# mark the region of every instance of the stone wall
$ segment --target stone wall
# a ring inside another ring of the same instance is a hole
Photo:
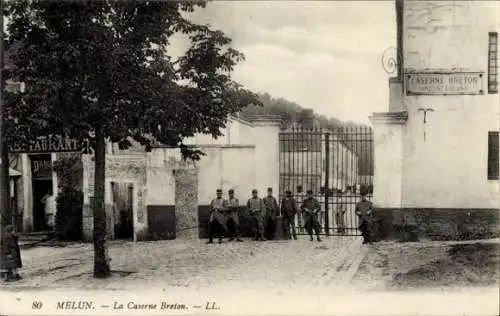
[[[134,210],[133,215],[134,237],[135,241],[147,239],[147,215],[145,197],[147,196],[146,177],[147,156],[145,154],[125,155],[115,155],[106,157],[106,178],[105,197],[108,238],[113,238],[114,232],[113,213],[111,191],[110,186],[112,182],[122,182],[133,183],[134,187]],[[84,170],[84,179],[83,184],[84,190],[83,225],[83,235],[84,240],[88,241],[92,240],[93,217],[92,212],[92,204],[91,200],[94,195],[94,162],[92,157],[85,155],[82,159]]]
[[[500,236],[500,229],[499,225],[500,213],[500,209],[438,209],[432,208],[410,209],[388,208],[376,208],[376,215],[380,220],[379,236],[383,239],[403,239],[402,231],[416,230],[420,238],[435,240],[468,240],[488,238],[495,238]]]

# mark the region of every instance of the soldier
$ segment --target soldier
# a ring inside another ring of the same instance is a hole
[[[224,201],[222,198],[222,190],[217,188],[216,193],[216,198],[212,200],[210,205],[211,207],[211,212],[209,222],[209,239],[208,244],[213,244],[213,237],[215,233],[218,237],[220,243],[222,243],[223,230],[228,230],[225,226],[225,222],[223,213],[224,211]]]
[[[363,238],[363,244],[370,243],[372,242],[372,236],[373,214],[373,206],[371,202],[366,199],[366,192],[361,192],[361,200],[356,204],[355,211],[356,214],[359,218],[359,230],[361,231]]]
[[[321,209],[321,206],[317,199],[313,198],[313,191],[308,189],[307,193],[307,197],[304,201],[301,207],[303,213],[305,222],[305,227],[307,231],[310,236],[310,240],[313,241],[313,229],[315,233],[318,242],[321,242],[321,238],[319,236],[320,228],[318,220],[318,215]]]
[[[233,241],[236,237],[236,241],[242,242],[239,236],[240,232],[239,215],[238,210],[239,204],[239,200],[234,197],[234,189],[229,189],[228,194],[229,198],[224,202],[224,206],[226,211],[227,219],[226,225],[229,231],[230,236],[229,241]]]
[[[276,217],[279,210],[279,206],[276,199],[273,196],[273,189],[268,187],[268,193],[267,197],[263,198],[263,201],[265,205],[265,235],[268,240],[272,240],[275,238],[276,224]]]
[[[258,193],[256,189],[252,189],[252,197],[248,200],[247,205],[248,210],[250,215],[250,219],[253,232],[256,240],[265,241],[264,234],[264,223],[263,214],[262,214],[265,210],[265,206],[263,200],[258,197]]]
[[[291,239],[293,235],[293,240],[297,240],[297,237],[295,227],[295,216],[297,212],[297,208],[296,203],[294,199],[290,190],[286,190],[285,197],[281,203],[281,214],[283,217],[284,233],[287,238]],[[291,232],[290,230],[291,227]]]

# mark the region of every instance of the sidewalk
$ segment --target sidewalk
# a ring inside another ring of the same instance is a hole
[[[39,247],[22,251],[24,267],[22,272],[24,279],[18,282],[0,285],[5,289],[33,288],[96,289],[110,289],[121,290],[147,288],[183,287],[193,289],[224,288],[280,290],[308,288],[308,287],[337,289],[348,285],[370,245],[362,245],[359,237],[331,237],[320,243],[309,241],[306,236],[296,241],[281,241],[229,243],[206,245],[204,240],[184,240],[145,242],[112,242],[108,244],[112,270],[117,272],[110,278],[105,280],[92,279],[93,263],[93,250],[91,244],[80,244],[62,248]]]

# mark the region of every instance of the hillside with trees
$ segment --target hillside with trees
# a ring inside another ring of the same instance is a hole
[[[364,176],[368,176],[373,175],[373,146],[372,137],[369,133],[368,126],[351,122],[343,122],[336,118],[329,117],[314,112],[314,118],[317,124],[324,130],[333,130],[339,137],[341,134],[345,144],[350,148],[358,155],[359,171],[359,175]],[[263,106],[250,105],[243,108],[239,113],[241,118],[246,119],[258,115],[269,115],[280,116],[283,121],[285,128],[290,126],[294,123],[301,123],[302,119],[302,112],[307,109],[296,103],[280,97],[273,97],[268,93],[259,93],[258,97]]]
[[[295,122],[301,123],[301,113],[305,108],[295,102],[289,101],[283,98],[276,98],[267,93],[262,93],[257,95],[263,106],[250,105],[244,108],[240,112],[240,118],[247,119],[253,116],[260,115],[279,115],[283,121],[286,128]],[[325,129],[332,129],[343,125],[343,123],[339,120],[335,118],[330,118],[320,114],[315,113],[314,116],[315,120]]]

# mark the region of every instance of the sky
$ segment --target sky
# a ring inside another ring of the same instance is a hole
[[[204,9],[199,9],[191,16],[195,22],[208,23],[214,28],[222,30],[233,39],[233,47],[245,54],[246,60],[238,64],[232,73],[233,79],[254,92],[266,92],[275,97],[281,97],[297,103],[305,108],[311,108],[317,113],[347,121],[369,123],[368,116],[375,112],[382,112],[388,109],[389,92],[388,81],[389,75],[383,69],[381,59],[382,55],[387,48],[396,46],[396,30],[394,1],[355,1],[351,0],[335,1],[240,1],[230,1],[214,0]],[[174,57],[184,52],[189,44],[184,37],[173,37],[170,55]]]
[[[381,57],[385,50],[396,45],[396,27],[393,1],[213,1],[207,8],[197,11],[192,18],[198,22],[210,23],[213,27],[222,30],[233,39],[233,46],[245,55],[246,60],[237,65],[232,75],[234,79],[246,88],[256,92],[267,92],[274,97],[281,97],[297,103],[306,108],[311,108],[317,113],[347,121],[365,123],[369,122],[368,117],[373,112],[387,111],[389,95],[388,80],[389,76],[382,67]]]

